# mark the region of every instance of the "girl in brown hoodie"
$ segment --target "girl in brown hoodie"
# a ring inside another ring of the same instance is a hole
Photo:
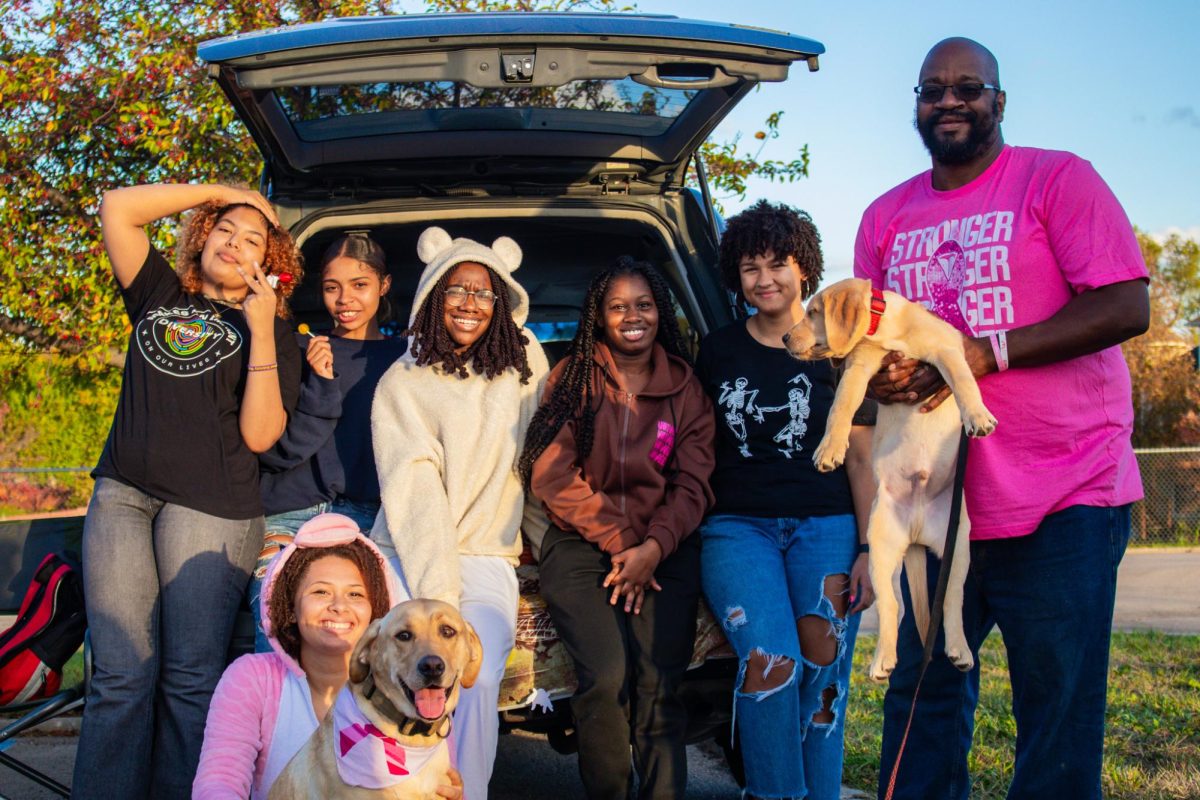
[[[544,506],[552,523],[539,548],[541,591],[563,642],[574,661],[579,686],[571,702],[579,738],[579,768],[589,798],[627,798],[631,779],[629,749],[631,743],[642,797],[683,797],[686,785],[685,712],[676,690],[691,657],[699,592],[699,541],[691,535],[714,500],[707,481],[714,465],[712,406],[694,375],[666,281],[649,265],[624,256],[591,282],[571,350],[549,375],[543,403],[531,423],[518,467],[529,489]]]

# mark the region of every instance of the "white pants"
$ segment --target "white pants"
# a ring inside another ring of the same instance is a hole
[[[456,750],[456,765],[463,778],[464,800],[486,800],[497,748],[499,723],[497,706],[500,686],[508,657],[514,645],[519,594],[518,580],[511,564],[503,557],[460,555],[461,587],[460,612],[475,630],[483,647],[483,664],[473,687],[461,691],[459,702],[453,717],[453,738]],[[404,575],[391,548],[383,550],[399,576]]]

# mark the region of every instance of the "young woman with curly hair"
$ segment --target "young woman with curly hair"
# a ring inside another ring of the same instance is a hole
[[[454,723],[458,763],[467,797],[486,798],[498,737],[497,699],[506,661],[515,639],[518,586],[514,568],[520,555],[524,494],[515,468],[521,441],[537,406],[539,388],[547,370],[545,355],[533,335],[523,328],[530,308],[527,294],[513,276],[521,261],[521,249],[509,237],[499,237],[490,247],[431,227],[421,234],[417,253],[426,266],[417,285],[409,327],[409,351],[381,378],[372,407],[372,431],[383,506],[371,535],[384,553],[392,556],[413,597],[443,600],[458,607],[482,640],[484,661],[476,684],[462,693]]]
[[[109,437],[93,475],[97,479],[82,535],[85,596],[95,661],[75,766],[74,797],[189,797],[209,700],[222,670],[234,618],[262,539],[263,523],[256,454],[269,448],[282,433],[298,390],[299,356],[285,321],[287,295],[302,277],[298,256],[267,200],[255,192],[210,185],[148,185],[106,192],[100,212],[102,236],[132,327],[120,396]],[[176,273],[152,246],[144,226],[193,208],[181,232]]]
[[[762,201],[730,219],[721,243],[719,262],[727,287],[755,311],[752,316],[709,334],[701,344],[696,373],[717,409],[716,466],[711,479],[716,505],[701,527],[703,590],[742,663],[735,687],[735,717],[743,755],[748,797],[834,799],[840,795],[844,716],[849,687],[849,669],[860,612],[874,602],[863,541],[874,485],[869,462],[872,413],[859,410],[845,467],[828,474],[816,472],[811,455],[823,434],[835,387],[835,374],[828,361],[800,362],[789,357],[781,337],[805,315],[804,300],[817,290],[823,267],[818,231],[806,213]]]
[[[228,800],[234,798],[266,798],[274,782],[328,714],[347,681],[353,649],[372,621],[383,617],[404,595],[398,581],[379,550],[359,532],[358,522],[338,513],[319,514],[300,527],[293,539],[270,564],[264,581],[262,617],[271,647],[270,651],[241,656],[225,670],[210,705],[199,766],[193,788],[193,800]],[[461,798],[461,788],[446,786],[439,791],[442,797]]]
[[[579,686],[571,701],[579,743],[579,767],[586,794],[591,800],[627,797],[631,780],[630,747],[640,783],[639,798],[684,797],[686,786],[686,710],[676,691],[691,658],[699,593],[699,541],[692,535],[713,498],[707,481],[713,465],[712,444],[714,425],[711,405],[694,377],[667,283],[650,265],[624,256],[591,281],[570,352],[547,378],[546,399],[531,424],[519,465],[522,475],[552,521],[542,540],[539,553],[541,593],[574,664]]]

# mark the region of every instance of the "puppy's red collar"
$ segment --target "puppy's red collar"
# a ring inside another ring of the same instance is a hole
[[[876,288],[872,288],[871,292],[870,311],[871,318],[868,330],[866,335],[873,335],[877,330],[882,316],[886,309],[886,303],[882,291]]]

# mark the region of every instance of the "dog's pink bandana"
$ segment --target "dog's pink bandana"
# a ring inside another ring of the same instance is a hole
[[[444,740],[425,748],[407,747],[386,735],[368,720],[356,703],[348,687],[340,690],[332,710],[338,773],[346,785],[372,789],[384,789],[395,785],[413,774],[417,774],[438,753],[438,748],[447,746]]]

